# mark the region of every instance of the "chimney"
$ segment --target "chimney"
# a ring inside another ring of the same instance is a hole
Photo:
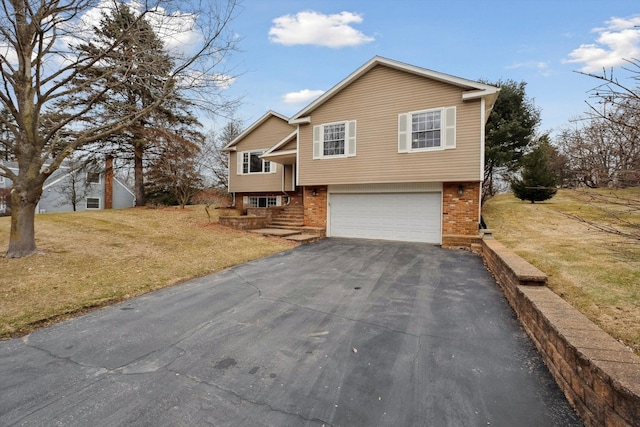
[[[105,163],[104,182],[105,187],[104,196],[104,209],[113,209],[113,182],[114,178],[113,173],[113,158],[111,155],[107,155]]]

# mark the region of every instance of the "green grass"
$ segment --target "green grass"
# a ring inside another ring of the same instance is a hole
[[[217,224],[217,213],[210,224],[202,205],[183,208],[148,209],[144,208],[36,215],[36,242],[42,254],[19,259],[0,258],[0,339],[23,335],[37,328],[93,309],[227,268],[231,266],[291,248],[293,243],[224,228]],[[10,218],[4,216],[0,221],[0,247],[4,253],[8,245]]]
[[[614,228],[626,234],[640,233],[640,212],[632,205],[620,203],[622,199],[640,200],[640,188],[615,191],[609,190],[562,190],[553,198],[545,202],[532,204],[518,200],[510,194],[499,195],[489,200],[483,207],[483,216],[495,237],[548,275],[550,288],[610,334],[640,354],[640,240],[627,236],[602,231],[603,228]]]

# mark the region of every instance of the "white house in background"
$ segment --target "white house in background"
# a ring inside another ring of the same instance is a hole
[[[69,191],[73,185],[79,197],[76,197],[76,211],[129,208],[135,206],[135,193],[125,184],[113,175],[112,162],[108,159],[103,170],[89,168],[85,170],[74,170],[68,164],[64,164],[49,177],[45,182],[42,195],[36,209],[36,213],[59,212],[69,212],[74,210]],[[18,174],[18,162],[4,161],[0,160],[0,164]],[[12,182],[9,178],[0,177],[0,188],[12,188]],[[6,213],[6,201],[0,199],[0,213]]]

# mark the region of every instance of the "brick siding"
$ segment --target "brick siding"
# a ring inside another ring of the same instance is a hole
[[[105,164],[104,181],[104,209],[113,209],[113,183],[114,179],[113,166],[113,159],[111,156],[107,156]]]
[[[443,205],[442,230],[443,236],[451,235],[474,236],[478,236],[480,186],[480,182],[451,182],[447,183],[443,183]],[[460,186],[463,190],[462,195],[458,193]]]
[[[327,223],[327,186],[315,186],[311,187],[304,187],[303,190],[304,212],[304,225],[311,227],[321,227],[326,229]],[[314,195],[314,190],[317,194]]]

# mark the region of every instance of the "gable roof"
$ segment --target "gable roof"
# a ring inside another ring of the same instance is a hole
[[[238,136],[228,143],[221,151],[235,151],[234,146],[270,118],[272,117],[276,117],[288,123],[289,119],[285,116],[270,110],[261,117],[245,130]]]
[[[290,142],[296,140],[298,135],[298,129],[296,129],[260,156],[261,157],[266,160],[293,163],[297,160],[297,149],[283,151],[279,149],[281,148]]]
[[[344,88],[376,66],[383,65],[395,69],[457,86],[468,90],[462,95],[463,100],[467,100],[485,97],[488,101],[486,106],[487,110],[491,109],[498,95],[499,88],[489,85],[434,71],[378,56],[375,56],[370,60],[333,87],[292,117],[289,121],[290,124],[308,123],[309,119],[307,115],[337,94]]]

